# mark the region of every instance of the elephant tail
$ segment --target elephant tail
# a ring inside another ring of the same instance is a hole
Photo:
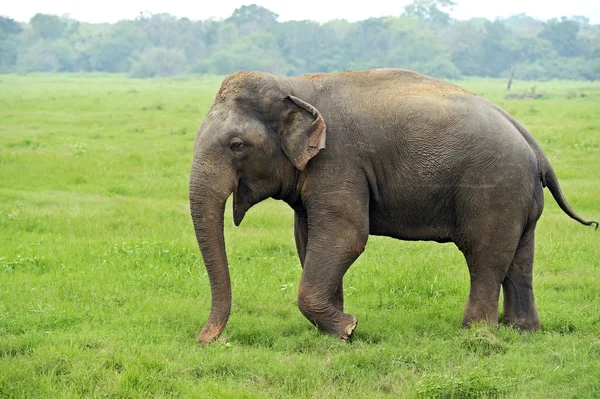
[[[589,221],[582,218],[573,210],[567,202],[562,192],[556,175],[544,154],[541,155],[544,156],[547,166],[547,170],[541,170],[540,173],[542,176],[542,183],[544,187],[548,187],[552,195],[559,206],[567,215],[576,220],[582,224],[589,226],[595,225],[595,229],[598,229],[599,225],[598,221]]]
[[[594,226],[597,230],[600,224],[596,221],[588,221],[579,216],[571,207],[568,203],[560,187],[558,179],[548,159],[535,139],[528,130],[505,111],[500,108],[502,112],[513,124],[519,131],[528,143],[535,153],[538,161],[538,168],[541,182],[543,187],[547,187],[555,200],[559,206],[568,216],[584,225],[590,226]]]

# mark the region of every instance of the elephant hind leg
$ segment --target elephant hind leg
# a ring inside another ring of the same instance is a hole
[[[532,274],[534,254],[534,225],[526,230],[521,238],[513,259],[502,284],[504,297],[504,310],[503,323],[524,330],[539,330],[540,324],[532,288]]]
[[[483,248],[465,252],[470,275],[470,290],[463,317],[463,327],[467,327],[474,322],[485,322],[495,326],[498,322],[498,303],[501,284],[509,267],[513,255],[513,251],[502,251],[491,248]]]
[[[514,257],[524,228],[522,218],[513,218],[502,220],[495,217],[491,218],[484,215],[477,218],[480,222],[468,231],[461,249],[466,259],[470,276],[470,290],[463,317],[463,326],[468,326],[474,322],[486,322],[494,325],[498,325],[498,307],[500,290]]]
[[[501,286],[505,281],[517,250],[521,245],[523,233],[528,230],[538,212],[535,194],[531,192],[531,181],[527,178],[508,181],[506,177],[502,184],[488,188],[480,187],[472,189],[463,186],[457,195],[459,220],[457,225],[455,241],[465,256],[468,265],[470,277],[470,290],[463,318],[463,326],[467,326],[474,322],[484,321],[496,326],[498,322],[498,305]],[[513,170],[513,175],[518,176],[521,170]],[[528,202],[533,208],[524,207]]]

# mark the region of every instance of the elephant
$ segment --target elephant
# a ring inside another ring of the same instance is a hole
[[[344,313],[343,278],[349,267],[362,254],[370,234],[405,240],[424,240],[455,244],[465,257],[469,272],[470,288],[461,324],[466,327],[477,321],[498,326],[498,305],[501,286],[504,294],[503,323],[524,330],[539,330],[540,324],[532,287],[532,270],[534,254],[534,231],[544,205],[543,187],[547,187],[563,212],[584,225],[599,227],[597,222],[582,219],[566,201],[553,168],[532,135],[508,113],[492,102],[454,85],[413,71],[390,68],[282,77],[263,72],[238,71],[226,77],[196,135],[189,184],[190,209],[195,233],[210,283],[212,303],[208,319],[197,340],[204,345],[217,339],[225,327],[231,311],[231,286],[223,231],[226,200],[233,194],[233,222],[238,227],[251,206],[268,198],[285,201],[294,211],[294,236],[302,272],[296,304],[303,315],[323,332],[348,341],[357,325],[356,316]]]

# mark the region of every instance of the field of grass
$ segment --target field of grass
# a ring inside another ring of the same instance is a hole
[[[0,398],[8,397],[277,397],[387,397],[465,398],[486,397],[543,398],[600,398],[600,232],[569,219],[547,194],[546,209],[538,225],[534,286],[542,326],[540,333],[522,333],[503,327],[476,326],[465,331],[459,328],[468,290],[468,273],[463,257],[453,245],[399,241],[371,236],[367,249],[345,276],[346,309],[360,319],[352,344],[344,344],[320,333],[297,311],[296,300],[300,271],[293,239],[293,213],[284,203],[268,200],[251,209],[239,229],[233,226],[230,206],[226,214],[226,238],[233,288],[233,311],[222,341],[205,347],[195,343],[198,332],[209,314],[210,296],[208,281],[195,240],[187,203],[187,184],[195,132],[211,104],[220,82],[218,78],[197,78],[138,80],[106,75],[0,75]],[[511,93],[536,92],[537,99],[505,99],[504,81],[473,79],[457,83],[503,106],[526,126],[540,142],[555,169],[570,203],[584,218],[600,220],[600,82],[515,82]]]

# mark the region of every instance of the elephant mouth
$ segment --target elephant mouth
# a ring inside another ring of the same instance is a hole
[[[248,210],[253,204],[252,200],[253,194],[252,190],[248,186],[243,179],[239,179],[237,186],[233,194],[233,214],[234,222],[235,226],[239,226],[244,218],[245,215]]]

